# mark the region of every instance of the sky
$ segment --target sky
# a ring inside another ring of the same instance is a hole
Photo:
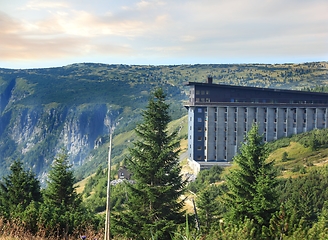
[[[212,64],[241,63],[298,63],[328,60],[328,0],[322,0],[0,0],[0,68],[12,68],[16,69],[33,68],[58,67],[70,64],[87,62],[111,64],[149,65]]]

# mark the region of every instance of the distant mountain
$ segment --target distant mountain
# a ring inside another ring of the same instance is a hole
[[[45,178],[47,171],[55,156],[62,148],[67,149],[71,161],[78,173],[83,177],[95,172],[97,165],[106,165],[106,160],[101,164],[100,158],[106,159],[106,153],[103,147],[108,141],[109,125],[116,124],[115,135],[132,130],[141,119],[141,113],[148,101],[150,91],[157,87],[162,87],[167,94],[168,101],[171,105],[171,114],[173,119],[177,119],[185,115],[186,111],[183,106],[183,101],[187,100],[189,90],[182,83],[189,81],[201,82],[206,81],[207,76],[211,74],[214,83],[293,89],[302,89],[325,85],[328,80],[328,62],[323,62],[298,64],[209,64],[165,66],[112,65],[89,63],[84,63],[55,68],[14,70],[10,69],[0,69],[0,177],[7,174],[9,167],[13,160],[20,159],[28,166],[32,168],[41,179]],[[127,142],[122,142],[112,154],[118,157],[126,146]]]

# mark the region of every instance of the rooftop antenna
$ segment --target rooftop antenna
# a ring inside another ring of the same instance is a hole
[[[214,83],[213,82],[213,78],[212,75],[208,75],[207,79],[207,83],[210,84]]]

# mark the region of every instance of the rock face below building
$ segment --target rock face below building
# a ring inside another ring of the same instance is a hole
[[[328,94],[320,93],[251,87],[244,87],[215,84],[214,85],[209,77],[208,83],[200,83],[190,82],[187,84],[190,88],[189,101],[186,107],[188,110],[188,158],[196,171],[198,171],[205,167],[215,164],[227,165],[233,158],[238,151],[240,146],[244,139],[245,135],[255,122],[259,127],[259,133],[263,135],[264,141],[270,141],[315,129],[328,128]]]

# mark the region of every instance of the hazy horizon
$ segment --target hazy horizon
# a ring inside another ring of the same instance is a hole
[[[273,0],[235,0],[227,1],[206,0],[202,1],[190,0],[173,1],[169,0],[97,0],[93,1],[81,0],[20,0],[2,1],[1,3],[0,18],[0,68],[17,69],[60,67],[75,63],[90,62],[94,63],[140,65],[222,64],[262,63],[266,64],[285,63],[297,63],[326,61],[328,57],[328,2],[324,0]]]

